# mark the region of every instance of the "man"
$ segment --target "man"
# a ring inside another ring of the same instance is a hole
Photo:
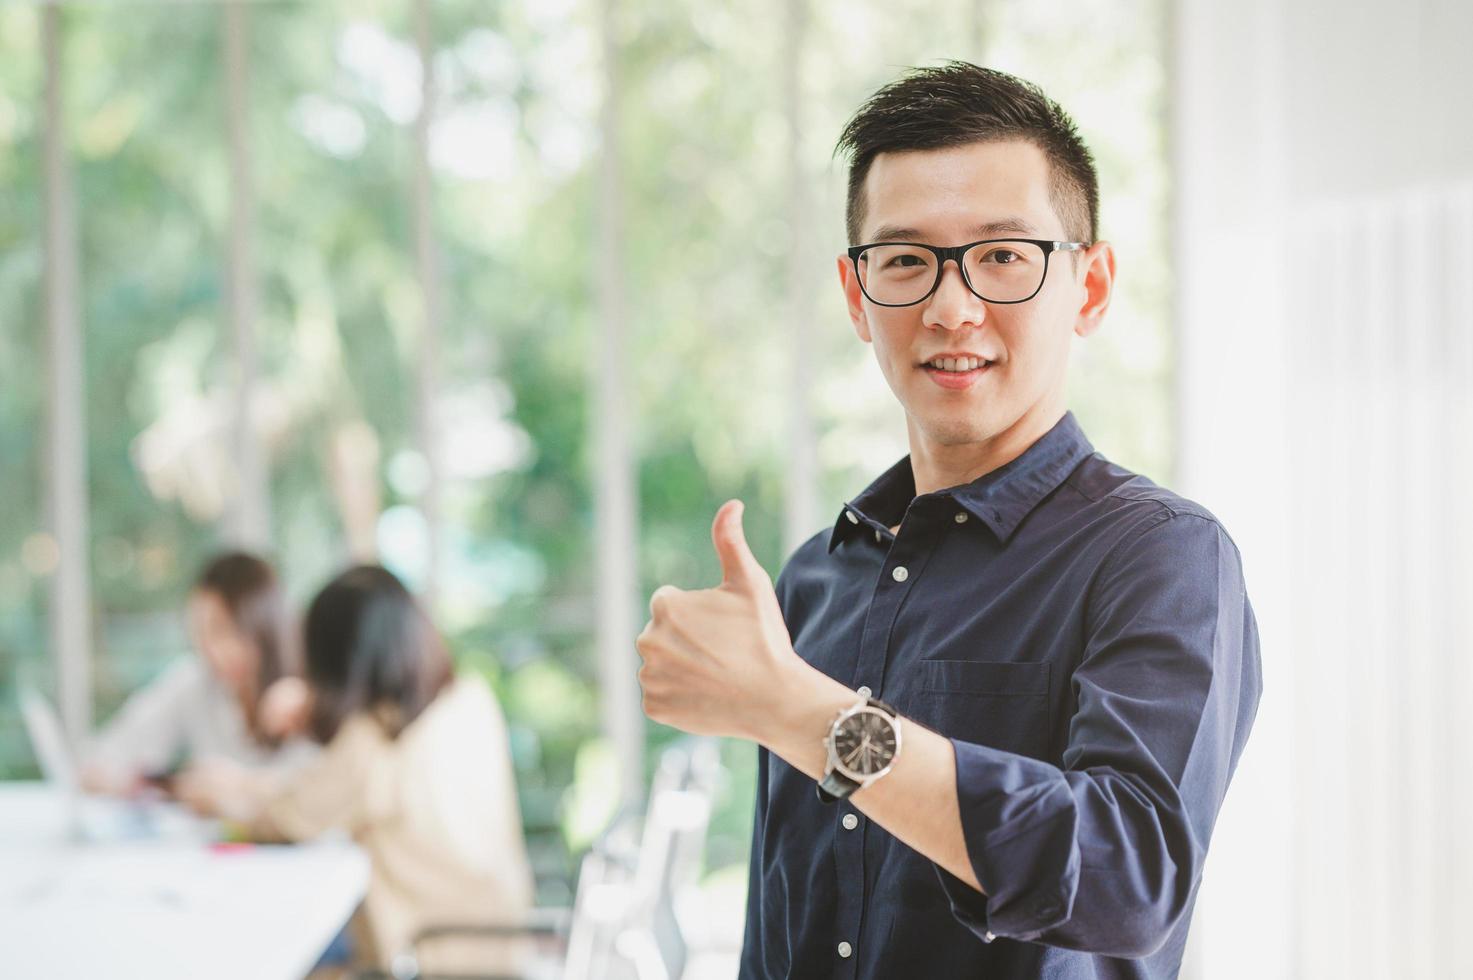
[[[796,549],[774,587],[745,544],[736,500],[717,511],[712,536],[724,570],[719,588],[687,592],[663,585],[651,599],[652,618],[638,640],[648,716],[691,732],[748,738],[761,746],[742,978],[1169,978],[1177,975],[1212,829],[1262,694],[1257,630],[1234,542],[1208,510],[1096,454],[1065,403],[1071,340],[1094,333],[1109,306],[1115,263],[1110,244],[1096,240],[1098,186],[1091,157],[1064,111],[1030,83],[958,62],[913,72],[876,93],[849,123],[839,145],[851,155],[847,249],[837,263],[850,317],[906,413],[910,452],[844,507],[834,524]]]

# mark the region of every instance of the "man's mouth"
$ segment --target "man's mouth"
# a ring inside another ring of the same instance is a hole
[[[977,356],[946,356],[933,358],[921,365],[926,369],[952,373],[966,373],[992,364],[993,361]]]
[[[966,355],[957,357],[946,356],[934,358],[918,366],[940,387],[952,390],[959,390],[968,388],[988,374],[996,362],[982,357]]]

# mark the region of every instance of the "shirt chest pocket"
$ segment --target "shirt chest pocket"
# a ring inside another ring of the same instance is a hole
[[[1050,662],[1007,662],[927,660],[920,663],[911,717],[946,736],[1037,758],[1045,758],[1048,746]]]

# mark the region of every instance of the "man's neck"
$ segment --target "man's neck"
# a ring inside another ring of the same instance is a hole
[[[908,427],[911,461],[917,496],[938,490],[966,484],[1014,460],[1056,425],[1066,412],[1064,407],[1049,407],[1027,412],[1008,428],[981,442],[944,445],[932,441],[909,420]]]

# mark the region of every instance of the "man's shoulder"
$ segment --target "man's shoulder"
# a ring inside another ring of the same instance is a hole
[[[1143,568],[1173,568],[1178,575],[1189,575],[1192,568],[1207,574],[1220,574],[1222,567],[1236,567],[1241,576],[1242,556],[1237,543],[1220,517],[1201,502],[1096,455],[1087,464],[1078,468],[1068,481],[1077,493],[1088,499],[1084,506],[1098,510],[1090,524],[1100,530],[1099,569],[1106,579],[1138,576]],[[1225,555],[1231,565],[1219,565]]]
[[[1143,532],[1156,525],[1176,520],[1178,524],[1202,521],[1215,525],[1226,535],[1226,527],[1217,515],[1200,502],[1154,481],[1146,475],[1133,471],[1096,453],[1079,466],[1065,483],[1094,507],[1114,520]],[[1176,519],[1187,518],[1185,523]]]
[[[828,542],[833,531],[831,526],[825,526],[798,545],[787,557],[778,576],[779,579],[812,567],[821,562],[828,555]]]
[[[784,571],[793,566],[802,567],[810,564],[828,554],[828,542],[833,531],[831,526],[826,525],[797,546],[788,557],[783,567]]]
[[[785,561],[776,579],[775,586],[780,606],[786,614],[789,610],[789,602],[795,586],[806,576],[811,577],[825,567],[828,556],[828,542],[832,531],[832,527],[825,527],[815,533],[795,548]]]

